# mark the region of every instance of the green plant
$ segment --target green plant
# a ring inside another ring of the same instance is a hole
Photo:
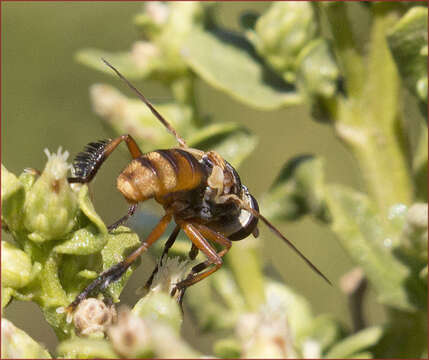
[[[194,314],[201,332],[228,331],[229,336],[214,343],[213,353],[220,357],[418,357],[427,355],[427,166],[427,123],[405,118],[403,95],[407,90],[425,116],[427,103],[427,8],[413,4],[379,3],[352,5],[336,2],[318,4],[283,2],[273,4],[263,15],[248,13],[242,15],[243,33],[234,33],[217,25],[216,5],[199,3],[148,3],[134,20],[143,37],[128,52],[113,53],[92,49],[81,50],[77,55],[78,62],[110,74],[99,58],[106,57],[130,79],[149,79],[159,81],[171,90],[173,101],[156,105],[191,146],[205,150],[214,148],[236,167],[256,148],[256,136],[238,124],[211,121],[198,107],[195,83],[199,79],[252,107],[265,111],[300,104],[310,105],[315,120],[325,122],[345,144],[358,162],[366,189],[365,193],[325,181],[324,159],[316,156],[300,156],[289,161],[261,202],[262,212],[272,220],[292,221],[305,215],[312,216],[336,233],[339,241],[361,271],[356,288],[349,289],[352,301],[363,294],[357,290],[365,280],[375,290],[388,315],[385,324],[369,327],[363,324],[350,331],[329,315],[314,316],[307,301],[284,284],[277,283],[264,274],[256,240],[250,239],[234,245],[222,270],[186,293],[187,308]],[[2,167],[2,225],[13,235],[14,243],[2,242],[2,309],[14,298],[36,302],[61,341],[57,354],[64,357],[195,357],[201,355],[183,340],[179,333],[182,317],[176,302],[168,296],[171,284],[184,275],[191,264],[168,258],[152,288],[130,311],[124,310],[116,316],[114,310],[100,302],[87,304],[70,322],[63,310],[90,280],[138,246],[139,237],[123,226],[110,235],[91,203],[86,186],[69,186],[66,180],[67,154],[60,152],[50,155],[44,172],[27,171],[17,177]],[[175,146],[173,139],[157,122],[143,104],[106,85],[94,85],[90,92],[95,112],[119,134],[131,133],[144,150]],[[50,357],[45,349],[4,319],[2,357]],[[362,36],[351,20],[350,6],[355,6],[369,19],[370,27]],[[109,287],[108,294],[115,303],[133,270],[131,267],[122,279]],[[171,253],[186,258],[188,247],[186,240],[182,238]],[[421,135],[416,142],[411,135],[414,126]],[[160,254],[159,246],[152,249],[155,256]]]

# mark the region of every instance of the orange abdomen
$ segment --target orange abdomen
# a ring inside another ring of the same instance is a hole
[[[193,155],[186,151],[181,149],[170,149],[168,150],[160,150],[148,153],[132,161],[119,176],[117,180],[117,188],[129,202],[134,203],[141,202],[154,197],[161,197],[169,193],[180,191],[184,191],[193,189],[200,185],[205,176],[205,172],[203,167]]]

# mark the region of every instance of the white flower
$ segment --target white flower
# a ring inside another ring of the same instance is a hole
[[[52,153],[45,147],[44,152],[48,158],[48,163],[47,163],[44,171],[50,174],[54,180],[59,180],[65,177],[68,170],[72,167],[71,164],[67,163],[67,160],[69,156],[69,152],[67,151],[62,152],[62,147],[60,146],[57,151],[57,153]]]

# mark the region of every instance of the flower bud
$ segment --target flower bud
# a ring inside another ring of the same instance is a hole
[[[291,333],[284,311],[277,311],[265,306],[257,313],[250,313],[242,315],[237,322],[236,332],[242,344],[242,358],[291,358],[295,357]]]
[[[31,281],[32,266],[30,257],[23,251],[12,244],[2,240],[1,245],[1,263],[2,287],[8,287],[16,289],[26,286]]]
[[[108,335],[116,352],[125,357],[130,358],[134,358],[147,352],[151,341],[150,329],[144,320],[133,314],[127,309],[120,309],[118,316],[118,320],[116,324],[108,328]]]
[[[116,311],[113,305],[109,307],[101,300],[93,298],[89,298],[82,301],[77,308],[73,316],[73,322],[79,334],[84,335],[88,335],[98,333],[103,333],[109,325],[113,322],[116,317]]]
[[[181,311],[175,298],[170,296],[171,292],[176,284],[184,279],[189,272],[194,262],[186,261],[181,261],[178,256],[173,258],[164,258],[159,265],[158,270],[154,277],[151,285],[148,294],[138,301],[133,310],[133,312],[141,317],[156,320],[161,320],[171,326],[176,330],[179,331],[183,320]],[[178,292],[175,295],[177,298]]]
[[[297,59],[297,82],[299,87],[306,93],[310,95],[319,95],[328,98],[334,96],[337,88],[337,81],[339,74],[339,70],[335,62],[326,40],[320,38],[313,41],[303,49]]]
[[[34,359],[51,358],[51,357],[47,350],[39,344],[23,331],[15,326],[9,321],[3,318],[1,320],[1,359],[29,359],[33,358]]]
[[[150,68],[151,62],[159,56],[160,52],[157,46],[150,42],[144,41],[136,41],[133,45],[131,52],[131,56],[137,66],[143,69]],[[146,70],[149,72],[149,69]]]
[[[402,244],[407,248],[412,250],[414,253],[418,254],[421,259],[426,262],[427,260],[428,245],[427,241],[428,233],[428,203],[416,203],[411,206],[408,211],[406,217],[406,223],[404,227],[402,236],[403,238]]]
[[[146,296],[139,300],[133,309],[133,313],[144,319],[159,320],[168,324],[175,329],[179,333],[183,319],[182,318],[182,313],[176,300],[168,294],[163,292],[150,292]]]
[[[267,12],[260,17],[257,22],[254,31],[248,33],[248,37],[253,44],[260,55],[267,59],[273,68],[282,73],[286,81],[293,82],[295,78],[295,64],[296,58],[300,52],[315,35],[317,28],[317,23],[311,3],[294,1],[296,2],[282,2],[274,3]]]
[[[69,186],[66,175],[70,166],[66,161],[69,155],[67,151],[62,154],[60,146],[57,153],[50,154],[46,148],[45,152],[49,160],[42,174],[36,181],[27,194],[24,206],[24,222],[25,226],[30,233],[28,237],[32,240],[37,242],[58,239],[69,233],[75,224],[75,216],[78,208],[77,195]]]
[[[159,1],[153,1],[145,3],[144,8],[144,12],[136,16],[135,21],[136,25],[140,28],[146,38],[152,39],[156,36],[161,32],[163,27],[167,21],[170,14],[170,9],[168,5],[163,3]]]

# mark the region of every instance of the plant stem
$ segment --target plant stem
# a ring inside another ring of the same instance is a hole
[[[193,118],[194,124],[198,127],[203,126],[202,121],[198,107],[195,91],[195,75],[190,73],[186,75],[176,78],[171,82],[170,86],[173,93],[175,99],[179,102],[187,105],[191,107],[193,112]]]
[[[264,280],[260,261],[257,253],[254,239],[246,239],[246,242],[239,242],[234,245],[229,252],[227,258],[228,263],[241,290],[249,310],[254,311],[258,310],[261,304],[265,303],[264,286]]]
[[[338,25],[337,20],[345,27],[342,31],[333,29],[336,44],[339,49],[339,56],[345,68],[346,81],[350,90],[347,97],[339,100],[337,118],[334,124],[337,134],[352,150],[358,161],[367,185],[367,190],[383,214],[387,214],[391,206],[398,203],[410,204],[412,200],[412,188],[409,173],[409,167],[406,161],[404,141],[401,137],[401,120],[399,108],[399,80],[397,71],[386,42],[386,33],[396,19],[396,15],[381,4],[370,5],[373,12],[373,22],[371,32],[371,39],[368,57],[368,68],[364,69],[356,51],[342,43],[348,41],[352,41],[351,33],[347,26],[346,20],[339,21],[345,14],[344,3],[326,6],[331,23]],[[369,80],[364,83],[365,78]]]
[[[338,61],[346,80],[347,93],[351,96],[355,96],[361,93],[361,91],[364,85],[364,79],[362,76],[364,66],[362,58],[358,52],[351,26],[346,10],[347,5],[341,2],[327,2],[321,3],[321,7],[324,11],[329,22]]]

